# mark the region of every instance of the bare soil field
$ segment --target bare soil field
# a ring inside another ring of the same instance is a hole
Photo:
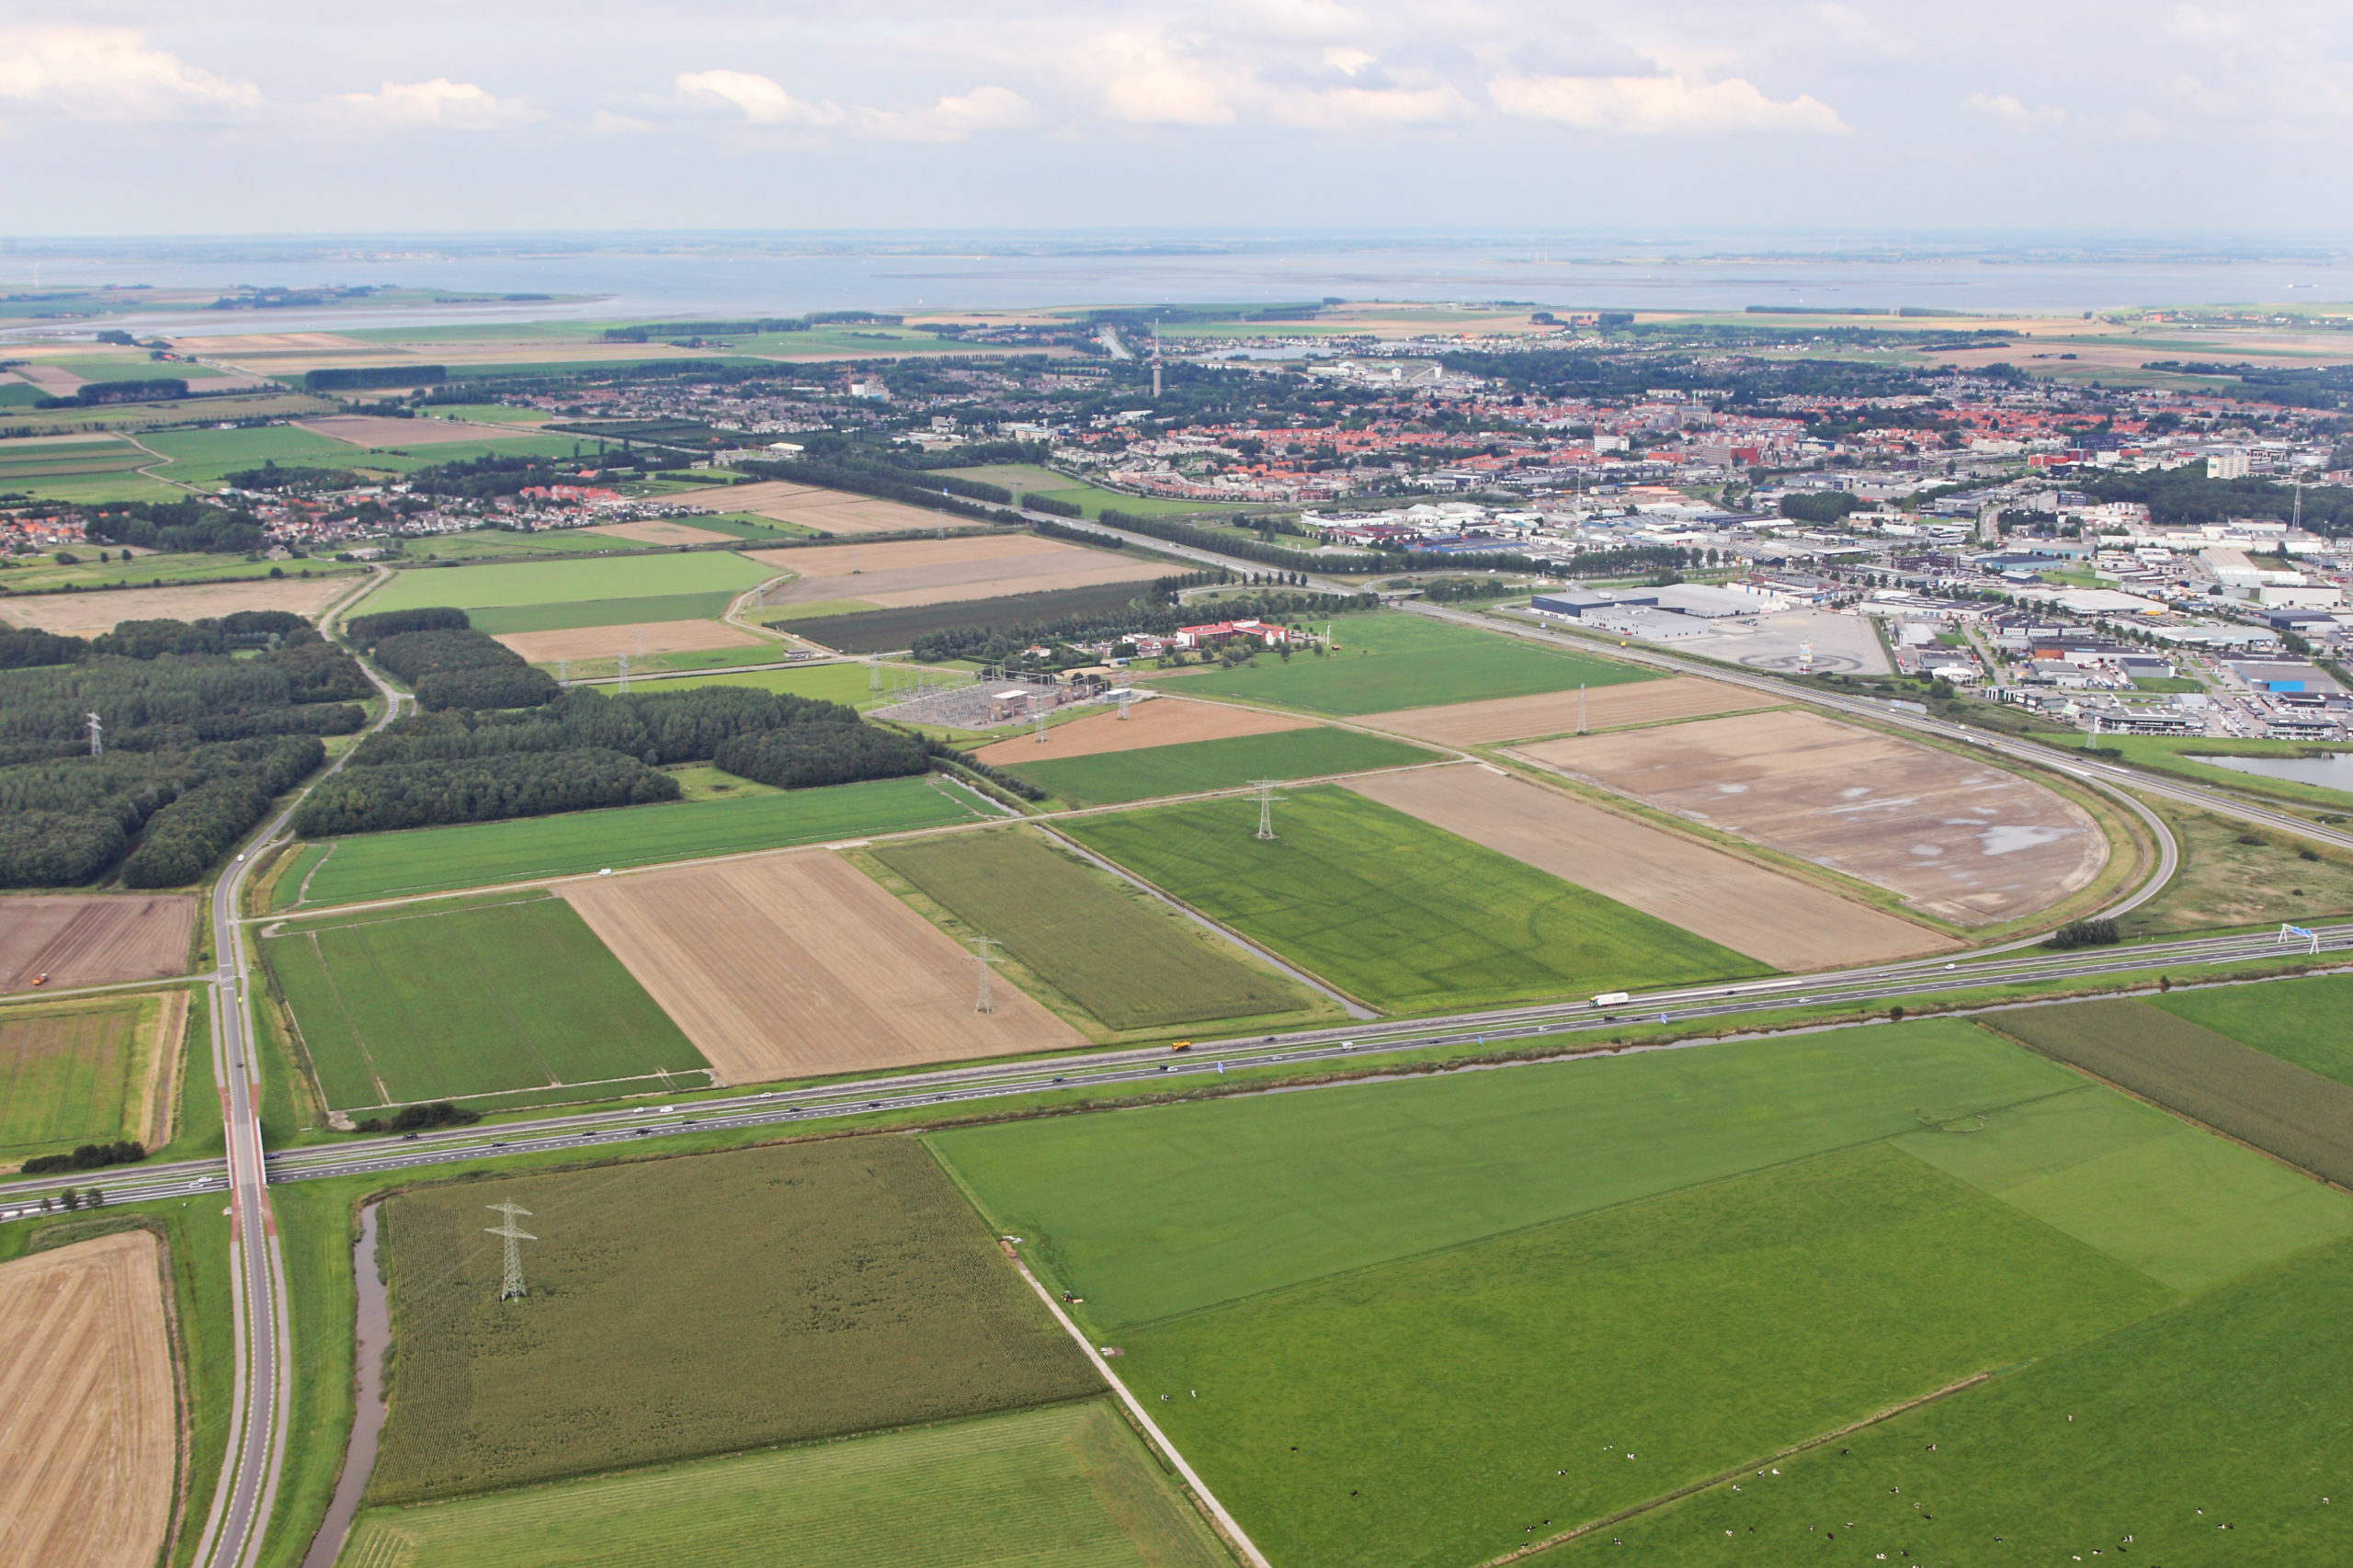
[[[335,415],[296,423],[299,428],[366,449],[404,448],[476,441],[525,438],[540,433],[529,426],[476,424],[454,420],[361,415]]]
[[[1133,703],[1124,722],[1111,709],[1050,728],[1041,745],[1032,734],[1008,738],[979,749],[973,754],[993,766],[1005,766],[1314,727],[1316,721],[1165,696]]]
[[[85,384],[83,379],[62,367],[32,361],[14,367],[14,374],[19,379],[38,388],[49,396],[70,396]]]
[[[742,629],[713,620],[688,619],[497,635],[495,640],[534,664],[563,659],[611,658],[617,652],[666,653],[742,646],[772,648],[775,644]]]
[[[213,336],[190,336],[173,339],[176,347],[210,357],[229,358],[243,354],[274,354],[372,351],[376,346],[334,333],[303,333],[250,334]]]
[[[195,619],[222,616],[240,610],[278,608],[313,618],[337,597],[354,587],[355,579],[348,574],[316,577],[306,581],[290,574],[284,578],[151,588],[13,596],[0,601],[0,623],[75,636],[91,636],[111,631],[119,621],[137,619]]]
[[[1547,767],[1887,888],[1922,912],[1965,926],[2019,917],[2051,905],[2094,879],[2109,857],[2106,837],[2087,813],[2043,786],[1981,762],[1801,711],[1772,711],[1600,736],[1572,737],[1519,748],[1518,754]]]
[[[972,528],[971,519],[881,499],[786,482],[774,481],[686,492],[665,497],[665,502],[703,507],[715,512],[744,512],[838,534],[918,531]]]
[[[186,971],[196,899],[183,895],[38,895],[0,899],[0,993],[31,989],[38,975],[48,973],[47,991],[176,976]]]
[[[165,1326],[158,1242],[147,1232],[134,1230],[64,1246],[0,1266],[0,1452],[9,1457],[0,1470],[0,1568],[50,1568],[68,1562],[87,1568],[150,1568],[163,1548],[176,1485],[177,1416],[174,1373]]]
[[[733,540],[733,536],[711,529],[694,527],[686,523],[662,519],[644,519],[635,521],[593,526],[579,531],[639,542],[667,545],[685,544],[709,544]]]
[[[1084,1036],[1006,982],[994,985],[995,1012],[974,1012],[975,960],[946,935],[831,852],[802,852],[723,864],[560,884],[556,889],[672,1017],[726,1084],[737,1084],[1004,1055],[1085,1044]]]
[[[1041,540],[1022,533],[743,552],[747,558],[776,570],[798,573],[798,578],[764,595],[765,607],[855,598],[879,608],[899,608],[1148,579],[1163,574],[1164,564],[1121,558],[1120,554]]]
[[[1443,744],[1464,746],[1527,737],[1569,733],[1578,729],[1581,705],[1578,692],[1556,692],[1368,715],[1366,724]],[[1606,687],[1586,693],[1581,703],[1585,727],[1596,731],[1747,710],[1773,705],[1773,698],[1699,677],[1676,676]]]
[[[1370,776],[1347,782],[1347,789],[1781,970],[1804,971],[1918,956],[1959,946],[1950,939],[1894,915],[1526,779],[1498,776],[1482,767],[1464,766]]]

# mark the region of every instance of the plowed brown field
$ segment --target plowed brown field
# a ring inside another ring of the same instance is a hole
[[[736,1084],[1003,1055],[1085,1044],[1080,1033],[1003,980],[994,984],[995,1012],[974,1012],[975,959],[892,896],[832,853],[805,853],[570,883],[557,889],[683,1030],[726,1083]]]
[[[797,580],[768,592],[762,602],[767,607],[854,598],[881,608],[898,608],[1147,579],[1165,572],[1165,565],[1124,558],[1118,553],[1040,540],[1023,533],[743,552],[750,559],[776,570],[799,573]]]
[[[174,1374],[165,1329],[157,1241],[146,1232],[128,1232],[54,1249],[0,1267],[0,1568],[149,1568],[162,1550],[175,1492],[177,1415]]]
[[[1368,715],[1363,723],[1444,744],[1461,746],[1573,733],[1579,728],[1580,696],[1573,691],[1484,700]],[[1603,687],[1586,693],[1583,700],[1584,724],[1588,732],[1753,710],[1775,705],[1776,699],[1702,677],[1676,676]]]
[[[1526,779],[1498,776],[1478,766],[1380,774],[1348,781],[1347,787],[1381,803],[1777,968],[1800,971],[1880,961],[1944,950],[1959,944],[1895,915],[1851,902],[1825,890]]]
[[[0,899],[0,992],[28,989],[46,971],[49,990],[161,978],[184,973],[188,966],[189,937],[197,903],[191,895],[43,895]]]
[[[775,646],[766,639],[722,622],[695,619],[503,634],[494,639],[534,664],[562,659],[609,658],[619,652],[659,653],[746,646]]]
[[[665,498],[668,503],[699,506],[714,512],[744,512],[840,534],[849,534],[971,528],[975,524],[970,519],[885,500],[786,482],[773,481],[681,493]]]
[[[13,596],[0,605],[0,623],[75,636],[93,636],[111,631],[119,621],[136,619],[196,619],[223,616],[239,610],[277,609],[314,617],[339,595],[355,587],[353,575],[340,574],[303,580],[297,577],[152,588]]]
[[[1051,728],[1042,745],[1032,734],[1006,739],[979,749],[974,755],[991,765],[1004,766],[1314,727],[1314,721],[1212,703],[1162,696],[1132,704],[1124,722],[1110,709]]]
[[[1800,711],[1770,711],[1611,734],[1554,740],[1522,748],[1518,754],[1565,773],[1890,889],[1919,911],[1965,925],[1991,923],[2043,910],[2094,880],[2109,857],[2106,835],[2085,812],[2047,788],[1978,760]]]

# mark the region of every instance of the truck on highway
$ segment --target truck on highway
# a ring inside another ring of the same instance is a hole
[[[1631,994],[1623,990],[1600,994],[1592,997],[1591,1005],[1596,1007],[1604,1007],[1625,1004],[1631,1000]]]

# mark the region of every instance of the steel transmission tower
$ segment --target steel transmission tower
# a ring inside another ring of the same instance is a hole
[[[485,1206],[505,1216],[502,1227],[485,1227],[486,1233],[500,1236],[503,1241],[503,1272],[500,1301],[524,1298],[528,1293],[524,1283],[517,1242],[539,1239],[517,1228],[515,1219],[518,1216],[528,1217],[531,1211],[520,1208],[510,1199],[498,1204]]]
[[[992,954],[988,949],[1000,944],[983,936],[974,937],[974,955],[978,971],[975,1008],[976,1014],[991,1014],[994,1010],[991,984],[992,967],[1002,960]]]
[[[90,712],[85,715],[90,744],[90,754],[94,758],[102,756],[102,724],[99,714]]]
[[[1268,780],[1252,781],[1252,787],[1258,791],[1259,817],[1256,838],[1264,841],[1275,840],[1278,836],[1272,826],[1271,805],[1288,798],[1275,796],[1271,792],[1278,781]]]

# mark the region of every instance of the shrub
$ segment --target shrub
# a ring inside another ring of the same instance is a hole
[[[23,1162],[21,1175],[40,1175],[68,1170],[87,1170],[142,1161],[146,1156],[144,1146],[136,1141],[125,1140],[104,1145],[82,1144],[69,1153],[36,1157]]]
[[[2062,950],[2089,946],[2113,945],[2120,939],[2116,922],[2111,918],[2097,917],[2069,921],[2043,943],[2046,948]]]

